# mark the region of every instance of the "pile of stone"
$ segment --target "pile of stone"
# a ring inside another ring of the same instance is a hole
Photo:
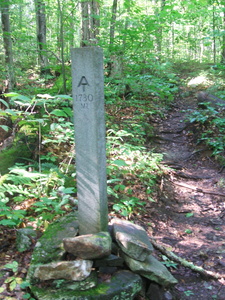
[[[31,289],[37,299],[46,300],[74,300],[105,299],[116,300],[120,299],[129,300],[140,294],[146,299],[152,299],[150,284],[153,283],[164,287],[168,287],[177,283],[177,281],[162,263],[157,260],[152,254],[153,248],[146,231],[140,226],[127,221],[116,219],[112,220],[109,226],[109,232],[101,232],[97,234],[91,234],[78,236],[78,232],[79,226],[73,214],[62,218],[50,225],[44,234],[37,243],[34,250],[31,263],[28,274],[28,279],[31,285]]]

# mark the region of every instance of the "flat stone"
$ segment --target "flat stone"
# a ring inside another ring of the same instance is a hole
[[[54,262],[47,264],[41,265],[37,267],[34,273],[34,277],[35,277],[43,281],[47,280],[56,279],[64,279],[69,280],[80,281],[85,279],[90,275],[93,262],[89,260],[76,260],[74,261],[68,261]]]
[[[31,259],[31,263],[29,269],[28,268],[27,280],[29,280],[31,284],[36,284],[39,280],[34,275],[36,268],[40,265],[53,262],[60,261],[62,260],[65,253],[63,246],[63,238],[68,237],[74,237],[77,235],[79,226],[77,220],[76,213],[72,213],[62,217],[58,219],[51,224],[49,226],[41,237],[36,244]]]
[[[34,239],[37,237],[37,233],[31,228],[22,228],[18,230],[17,229],[16,236],[16,245],[17,249],[19,252],[23,252],[27,250],[31,247],[32,243],[32,239]]]
[[[94,234],[84,235],[72,238],[66,238],[63,240],[64,248],[66,251],[72,254],[77,257],[84,259],[91,259],[100,258],[106,256],[108,256],[111,252],[111,246],[112,242],[110,234],[107,232],[101,232],[97,234]]]
[[[57,289],[61,291],[62,288],[66,290],[81,291],[87,290],[93,288],[97,286],[98,280],[97,276],[97,272],[93,271],[92,271],[90,275],[85,279],[81,281],[70,281],[62,279],[58,280],[54,280],[52,283],[52,287]]]
[[[138,294],[141,290],[142,286],[142,280],[140,276],[129,271],[117,271],[112,277],[110,282],[99,283],[95,288],[84,291],[69,291],[64,289],[63,284],[60,290],[52,287],[42,288],[35,286],[31,286],[31,289],[35,297],[39,300],[133,300]]]
[[[151,255],[148,256],[146,260],[142,262],[135,260],[124,254],[122,256],[124,259],[129,268],[134,272],[139,274],[144,277],[148,278],[148,279],[157,283],[160,285],[164,286],[168,286],[173,285],[178,283],[178,282],[168,270],[164,265]]]
[[[126,254],[132,258],[140,261],[144,261],[148,255],[150,255],[153,251],[153,247],[149,240],[149,238],[146,231],[140,226],[127,221],[122,220],[118,219],[114,219],[110,222],[113,226],[113,236],[117,242],[122,251]]]
[[[124,262],[124,259],[121,257],[120,257],[112,254],[104,258],[100,259],[96,259],[94,262],[94,267],[122,267]]]

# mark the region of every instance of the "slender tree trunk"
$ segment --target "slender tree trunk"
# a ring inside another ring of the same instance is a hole
[[[112,72],[113,66],[113,59],[112,55],[114,42],[115,34],[115,25],[116,21],[117,7],[118,2],[117,0],[113,0],[112,11],[111,21],[110,26],[110,39],[109,43],[110,61],[108,63],[108,76],[110,76]]]
[[[63,9],[61,5],[60,0],[58,0],[58,6],[60,26],[60,35],[59,37],[61,49],[60,53],[62,64],[62,68],[63,86],[63,91],[65,95],[66,93],[66,78],[65,69],[64,52],[64,35],[63,18]]]
[[[46,20],[45,7],[45,3],[41,0],[35,0],[36,11],[37,31],[37,32],[38,54],[40,67],[41,69],[41,74],[47,74],[50,72],[49,68],[49,64],[46,51]]]
[[[117,0],[113,0],[112,11],[111,21],[110,26],[110,45],[113,45],[115,36],[115,24],[116,20],[117,8],[118,1]]]
[[[216,28],[215,24],[216,20],[215,19],[215,8],[213,4],[213,61],[215,65],[216,61],[216,43],[215,30],[215,26]]]
[[[15,78],[13,64],[13,57],[12,42],[10,26],[9,10],[9,6],[7,2],[8,1],[2,1],[0,5],[1,11],[2,30],[3,32],[3,39],[5,54],[5,62],[7,71],[8,89],[9,91],[12,90],[16,83]]]
[[[87,46],[94,45],[98,43],[99,28],[100,24],[100,19],[99,15],[100,13],[100,9],[99,2],[97,1],[91,0],[93,1],[83,1],[81,2],[82,16],[82,34],[81,47]]]
[[[224,34],[223,32],[222,45],[221,59],[221,63],[225,63],[225,33]],[[223,11],[223,24],[224,32],[225,32],[225,6],[224,4]]]
[[[163,32],[162,29],[162,21],[160,15],[160,14],[163,10],[164,9],[166,0],[161,0],[160,3],[160,7],[158,12],[159,18],[159,27],[156,34],[157,46],[157,51],[159,58],[160,59],[161,59],[162,45]]]

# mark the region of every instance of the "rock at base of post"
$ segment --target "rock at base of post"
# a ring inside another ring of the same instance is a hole
[[[59,289],[47,288],[39,288],[35,286],[32,287],[32,291],[37,299],[44,300],[127,300],[131,300],[141,291],[142,287],[142,280],[140,276],[129,271],[124,270],[116,272],[112,277],[109,282],[100,283],[96,288],[90,289],[86,291],[78,291],[64,290],[62,285],[59,293]]]

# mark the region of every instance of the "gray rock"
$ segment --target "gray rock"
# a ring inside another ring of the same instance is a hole
[[[27,250],[31,247],[32,243],[32,239],[34,239],[37,237],[37,233],[31,228],[23,228],[18,230],[17,229],[16,236],[16,245],[17,249],[19,252],[23,252]]]
[[[99,273],[106,274],[114,274],[117,270],[118,272],[118,268],[116,267],[99,267]]]
[[[122,220],[118,219],[114,219],[110,222],[113,226],[113,233],[114,237],[122,251],[126,254],[132,258],[140,261],[144,261],[148,255],[150,255],[153,251],[153,247],[149,240],[149,238],[145,230],[140,226],[127,221]]]
[[[47,264],[38,266],[35,271],[33,276],[43,281],[47,280],[56,279],[64,279],[69,280],[80,281],[85,279],[90,275],[93,262],[89,260],[77,260],[73,261],[68,261],[54,262]]]
[[[111,252],[111,245],[112,243],[110,235],[108,232],[101,232],[97,234],[92,234],[84,235],[73,238],[66,238],[63,240],[64,248],[66,251],[72,254],[77,257],[84,259],[91,259],[100,258],[106,256],[108,256]]]
[[[219,98],[214,95],[210,94],[206,92],[200,91],[197,95],[197,99],[198,107],[204,109],[205,109],[209,106],[216,108],[220,108],[219,107],[223,109],[225,108],[225,101],[220,98]],[[208,103],[210,104],[205,104]]]
[[[35,277],[34,278],[34,273],[37,267],[42,264],[49,263],[62,260],[65,253],[63,246],[63,238],[68,237],[74,237],[78,232],[78,224],[76,216],[76,213],[72,213],[68,215],[60,218],[55,221],[47,228],[45,232],[42,236],[37,242],[32,255],[31,262],[27,275],[27,279],[31,284],[35,284],[40,281]]]
[[[96,287],[98,282],[97,276],[97,272],[93,271],[92,271],[90,275],[85,279],[81,281],[76,281],[58,280],[54,280],[52,283],[53,288],[60,289],[60,292],[62,288],[66,290],[81,291],[83,291]]]
[[[124,259],[121,257],[120,257],[112,254],[104,258],[95,260],[94,263],[94,267],[122,267],[124,262]]]
[[[157,283],[160,285],[164,286],[168,286],[176,284],[178,282],[173,276],[167,269],[164,265],[151,255],[148,256],[146,260],[142,262],[135,260],[124,254],[122,255],[124,259],[126,263],[130,269],[134,272],[139,274],[144,277],[148,278],[148,279]]]
[[[149,287],[147,292],[146,293],[146,298],[149,300],[164,300],[163,297],[163,291],[162,291],[160,286],[159,285],[155,283],[151,283]]]
[[[53,261],[61,260],[63,255],[65,251],[63,247],[63,239],[66,237],[74,237],[77,235],[79,226],[77,220],[76,213],[72,213],[59,219],[49,225],[45,232],[42,236],[38,241],[35,246],[31,261],[31,264],[40,264],[49,263]]]
[[[31,289],[35,297],[39,300],[133,300],[140,291],[142,287],[142,280],[140,276],[129,271],[119,271],[114,274],[109,282],[99,283],[94,289],[90,289],[86,291],[69,291],[64,289],[63,284],[59,294],[59,289],[52,288],[41,288],[37,286],[31,286]]]
[[[164,300],[173,300],[173,297],[171,293],[169,292],[171,291],[166,291],[164,294]]]

